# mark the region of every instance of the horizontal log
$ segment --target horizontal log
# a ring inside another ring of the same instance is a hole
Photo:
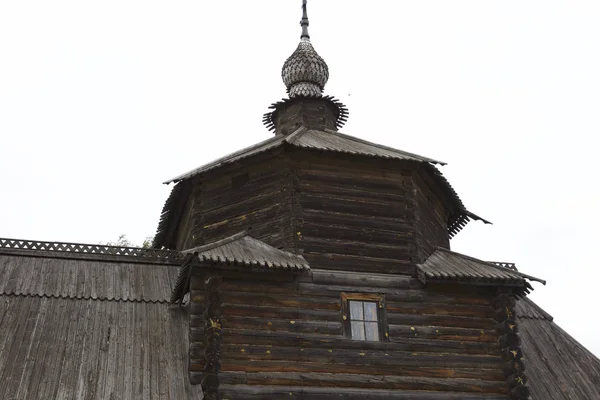
[[[223,312],[227,317],[232,316],[255,317],[266,319],[277,319],[294,320],[298,321],[303,320],[308,321],[312,320],[317,321],[340,322],[341,316],[340,311],[328,310],[304,309],[283,307],[258,306],[246,304],[231,304],[226,302],[223,306]]]
[[[396,351],[446,353],[492,355],[498,355],[498,349],[495,343],[487,342],[458,341],[421,338],[397,338],[392,342],[383,342],[359,341],[341,337],[309,334],[299,334],[295,332],[279,331],[272,331],[266,332],[253,329],[234,329],[226,328],[224,332],[226,342],[230,344],[240,344],[290,347],[295,346],[303,348],[332,348],[339,349],[392,352]]]
[[[312,222],[305,220],[303,226],[298,228],[304,237],[323,238],[341,240],[347,240],[365,242],[373,244],[402,245],[407,245],[414,242],[413,234],[409,231],[404,231],[398,230],[394,231],[390,231],[378,229],[366,228],[348,227],[344,224],[333,224],[328,221]]]
[[[386,215],[379,216],[375,215],[367,215],[365,216],[357,215],[351,212],[341,212],[341,210],[324,210],[311,208],[304,205],[302,212],[302,218],[308,222],[326,222],[330,224],[365,229],[376,229],[401,232],[410,232],[414,231],[414,219],[407,220],[400,218],[396,218]]]
[[[311,175],[303,175],[298,177],[298,182],[295,186],[295,191],[311,194],[323,194],[352,199],[365,200],[369,201],[375,198],[379,201],[387,201],[391,204],[396,204],[414,201],[412,193],[406,187],[398,185],[394,186],[388,185],[383,188],[370,184],[366,181],[364,185],[357,184],[356,181],[342,180],[335,177],[327,177]]]
[[[349,272],[382,273],[412,275],[415,267],[410,261],[410,254],[405,254],[395,259],[345,254],[323,253],[313,253],[306,250],[303,255],[312,267],[310,268],[315,268],[331,270],[339,270]]]
[[[504,382],[457,378],[451,379],[444,378],[393,376],[358,374],[317,373],[277,372],[264,373],[260,372],[255,373],[249,372],[222,372],[219,377],[222,384],[243,385],[270,385],[316,387],[320,388],[331,387],[348,388],[352,387],[357,388],[387,389],[396,390],[414,390],[447,391],[489,393],[506,393],[506,386]]]
[[[281,155],[282,151],[277,151],[273,152],[256,155],[252,164],[230,164],[214,170],[205,173],[202,182],[202,188],[203,192],[211,194],[218,191],[224,191],[231,190],[231,178],[242,174],[247,173],[249,177],[249,183],[252,182],[256,184],[276,180],[281,174],[282,168],[286,167],[287,160],[279,156]]]
[[[207,237],[215,236],[222,232],[238,232],[256,224],[265,223],[284,217],[285,208],[280,204],[274,204],[246,214],[219,221],[210,224],[206,224],[203,228],[203,234]]]
[[[336,373],[346,373],[380,375],[392,375],[449,378],[459,378],[478,379],[490,381],[499,381],[504,382],[504,376],[498,368],[448,368],[439,366],[431,367],[385,365],[387,366],[358,364],[357,365],[309,362],[288,362],[284,360],[239,360],[225,360],[222,364],[222,371],[268,372],[313,372]],[[191,370],[197,369],[199,366],[192,365]]]
[[[254,223],[240,226],[227,223],[210,225],[203,229],[202,233],[206,242],[208,243],[228,237],[245,229],[252,228],[251,234],[254,238],[265,241],[258,238],[278,238],[279,242],[287,240],[291,242],[293,238],[291,232],[292,217],[290,213],[283,213],[272,218],[266,218],[259,221],[255,220]],[[279,245],[268,243],[275,247]]]
[[[423,367],[466,368],[501,368],[502,362],[499,356],[444,353],[389,351],[390,352],[332,348],[301,348],[297,346],[290,347],[237,344],[229,344],[225,342],[222,346],[221,353],[222,360],[248,359],[255,360],[285,360],[289,362],[315,362],[335,364],[370,365],[376,365],[385,366],[389,365]]]
[[[406,244],[402,245],[393,245],[373,244],[364,242],[344,240],[336,240],[324,238],[314,238],[309,236],[310,237],[303,237],[297,246],[301,248],[307,253],[330,253],[351,255],[358,256],[374,257],[403,260],[414,256],[413,245]],[[320,268],[326,268],[324,265]]]
[[[424,391],[409,391],[387,390],[340,388],[321,388],[294,386],[271,386],[237,385],[224,384],[220,386],[220,392],[223,399],[234,400],[250,400],[254,399],[267,400],[279,400],[283,399],[296,400],[329,400],[333,398],[344,400],[440,400],[506,400],[506,394],[489,394],[484,397],[479,393],[438,392]]]
[[[423,287],[419,281],[408,276],[404,276],[396,274],[388,274],[368,273],[341,271],[324,270],[312,268],[308,278],[300,277],[301,281],[307,279],[318,285],[331,284],[346,286],[388,288]]]
[[[404,276],[399,276],[389,281],[404,288],[379,287],[374,279],[367,282],[375,286],[335,285],[327,282],[333,282],[338,275],[333,274],[327,277],[326,273],[319,272],[316,279],[324,279],[323,284],[304,282],[310,279],[310,274],[296,282],[275,280],[271,283],[266,283],[256,280],[256,275],[243,275],[247,280],[235,280],[224,278],[222,285],[222,290],[227,293],[227,304],[248,304],[285,306],[284,302],[288,303],[290,307],[306,307],[314,308],[314,303],[328,303],[327,309],[339,309],[340,296],[341,292],[359,292],[385,294],[388,313],[403,314],[438,314],[442,317],[446,316],[485,317],[474,320],[490,319],[484,323],[492,322],[492,318],[488,317],[495,312],[489,306],[486,299],[470,295],[436,293],[421,289],[411,289],[411,287],[421,285],[416,279]],[[357,274],[356,278],[349,278],[345,281],[357,284],[361,277]],[[338,307],[331,307],[334,302]],[[249,301],[256,301],[256,303],[246,303]],[[259,277],[263,281],[263,274]],[[490,326],[495,327],[495,322]]]
[[[341,321],[319,321],[313,320],[309,321],[305,320],[296,320],[269,318],[257,317],[235,316],[227,315],[225,322],[227,327],[235,329],[252,329],[272,331],[283,331],[303,333],[318,333],[328,335],[342,335],[342,330]]]
[[[223,186],[216,190],[209,191],[205,190],[201,195],[202,207],[206,211],[215,209],[227,204],[232,204],[246,198],[253,198],[263,193],[275,191],[281,191],[282,185],[280,178],[281,173],[266,175],[260,179],[254,179],[243,186],[234,190],[231,187],[231,183]]]
[[[452,327],[431,326],[398,325],[388,324],[390,341],[394,341],[398,338],[420,338],[444,340],[471,341],[497,343],[499,337],[493,329],[472,329]]]
[[[261,193],[259,195],[252,197],[238,197],[236,202],[221,204],[220,207],[210,210],[202,209],[203,214],[202,217],[205,224],[209,225],[218,222],[222,220],[247,214],[271,206],[281,203],[282,195],[280,188],[274,188],[274,190]]]
[[[341,163],[337,163],[330,165],[315,163],[302,162],[294,165],[296,174],[300,180],[327,180],[332,183],[337,182],[344,183],[349,185],[353,183],[361,187],[379,187],[382,189],[389,189],[400,188],[412,184],[412,172],[408,169],[404,171],[386,169],[382,164],[378,164],[376,168],[372,165],[357,163],[356,162],[347,164]]]
[[[399,218],[408,221],[414,220],[414,214],[407,204],[399,204],[394,207],[390,207],[389,203],[383,202],[378,202],[374,199],[370,201],[323,195],[314,195],[306,193],[299,193],[295,196],[299,201],[303,208],[318,210],[325,210],[337,212],[348,213],[355,215],[388,217],[395,218]]]
[[[223,283],[222,290],[228,293],[228,296],[236,296],[238,292],[243,295],[247,293],[258,293],[273,296],[286,295],[290,299],[298,299],[299,302],[309,298],[316,301],[322,298],[336,299],[339,303],[341,293],[346,292],[353,293],[353,292],[381,294],[391,298],[396,298],[405,296],[407,292],[416,290],[410,289],[411,286],[419,286],[420,284],[416,279],[408,277],[403,277],[403,281],[398,278],[395,282],[403,287],[397,288],[370,286],[361,286],[361,287],[345,285],[323,284],[318,284],[307,282],[300,280],[296,283],[283,283],[277,286],[259,283],[255,281],[246,282],[240,281],[226,281]],[[227,303],[237,303],[227,299]],[[305,279],[308,280],[309,273]],[[428,294],[424,290],[423,293]]]
[[[412,314],[421,315],[428,314],[467,317],[471,317],[492,319],[494,315],[494,311],[490,306],[476,305],[470,305],[447,303],[440,303],[436,302],[426,303],[420,303],[388,302],[386,309],[389,314]]]
[[[331,310],[340,311],[340,301],[339,297],[317,297],[313,298],[308,296],[296,296],[281,294],[229,292],[225,296],[228,304],[253,304],[259,306],[291,307],[305,309],[312,309]]]
[[[426,326],[440,326],[466,328],[487,329],[492,330],[495,328],[496,322],[490,318],[484,318],[466,317],[443,315],[423,315],[409,314],[387,313],[388,324],[408,325],[413,326],[423,325]]]

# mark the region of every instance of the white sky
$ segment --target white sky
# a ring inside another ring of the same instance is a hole
[[[547,287],[536,283],[532,298],[553,315],[558,323],[596,354],[600,354],[600,322],[596,316],[598,282],[597,259],[600,193],[597,171],[600,95],[600,4],[596,1],[387,1],[311,0],[308,5],[313,45],[329,64],[331,77],[326,91],[349,105],[350,117],[344,133],[448,162],[442,169],[469,209],[494,222],[492,226],[473,222],[451,242],[453,250],[484,259],[515,262],[522,272],[548,279]],[[0,1],[0,237],[99,243],[114,240],[123,232],[137,244],[155,233],[161,208],[171,188],[160,182],[231,152],[271,136],[260,121],[269,104],[285,96],[279,70],[299,41],[300,0],[222,1],[18,1]]]

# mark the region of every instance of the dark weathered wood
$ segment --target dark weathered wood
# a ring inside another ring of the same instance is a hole
[[[483,397],[481,393],[450,392],[412,391],[362,389],[340,388],[288,386],[273,386],[267,385],[263,386],[251,385],[228,385],[223,385],[222,392],[224,397],[232,400],[245,399],[278,400],[282,399],[299,400],[329,400],[333,398],[347,400],[381,400],[385,399],[406,400],[506,400],[506,396],[502,394],[490,394]]]
[[[210,400],[218,400],[221,398],[219,394],[219,373],[221,369],[221,353],[223,337],[223,311],[222,306],[221,277],[215,274],[206,278],[205,283],[205,309],[203,321],[203,331],[205,348],[203,354],[204,361],[203,372],[201,383],[205,399]],[[197,360],[202,358],[202,355],[195,355],[190,350],[190,362],[193,363]]]
[[[223,361],[223,371],[266,372],[311,372],[334,373],[365,374],[391,376],[434,377],[452,379],[478,379],[488,381],[505,381],[502,373],[496,368],[489,368],[429,367],[390,365],[383,368],[379,365],[351,364],[320,363],[299,361],[291,363],[281,360],[237,360]],[[199,370],[196,366],[192,366],[192,370]]]
[[[256,373],[224,372],[221,377],[222,384],[251,385],[273,385],[327,387],[354,387],[379,389],[402,390],[459,391],[470,392],[493,393],[501,392],[505,389],[503,382],[459,378],[452,380],[442,378],[420,377],[381,376],[364,374],[301,373],[294,372],[270,373]]]
[[[222,174],[206,176],[197,185],[193,234],[206,242],[214,241],[251,227],[251,235],[273,246],[301,252],[313,270],[303,275],[296,276],[274,273],[250,272],[234,268],[222,270],[223,311],[225,325],[220,355],[223,396],[234,398],[282,398],[280,388],[303,386],[300,391],[291,391],[293,398],[329,397],[328,387],[346,391],[341,398],[375,398],[393,393],[418,393],[420,399],[434,398],[445,391],[449,400],[473,392],[492,397],[509,393],[502,372],[506,362],[501,358],[498,346],[500,336],[496,331],[496,314],[491,293],[466,287],[453,288],[432,284],[425,287],[416,277],[415,263],[421,261],[435,246],[448,246],[447,221],[450,212],[430,182],[415,171],[413,164],[382,161],[380,165],[338,154],[326,160],[306,152],[287,149],[276,157],[259,157],[255,162],[226,167]],[[344,337],[343,293],[354,298],[383,298],[379,318],[385,328],[378,343],[356,341]],[[208,342],[201,327],[208,323],[198,304],[206,301],[202,286],[205,279],[198,271],[192,281],[190,315],[190,377],[197,380],[206,366],[201,360]],[[316,388],[324,389],[323,393],[310,392]]]

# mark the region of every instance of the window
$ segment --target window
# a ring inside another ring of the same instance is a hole
[[[384,299],[382,295],[360,293],[354,294],[342,293],[342,314],[345,336],[354,340],[375,341],[379,341],[387,339],[387,328],[385,322],[384,303]]]

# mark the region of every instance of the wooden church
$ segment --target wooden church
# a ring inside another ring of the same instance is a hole
[[[288,399],[535,400],[600,399],[600,361],[552,321],[552,317],[527,298],[533,281],[546,282],[518,271],[514,265],[480,260],[450,250],[450,241],[470,220],[486,221],[468,210],[436,166],[444,163],[339,133],[348,116],[346,107],[333,97],[322,94],[329,76],[327,65],[310,43],[306,4],[303,0],[301,43],[283,65],[282,76],[289,97],[271,106],[263,121],[272,134],[268,139],[170,180],[175,184],[162,213],[152,249],[0,239],[0,399]]]

